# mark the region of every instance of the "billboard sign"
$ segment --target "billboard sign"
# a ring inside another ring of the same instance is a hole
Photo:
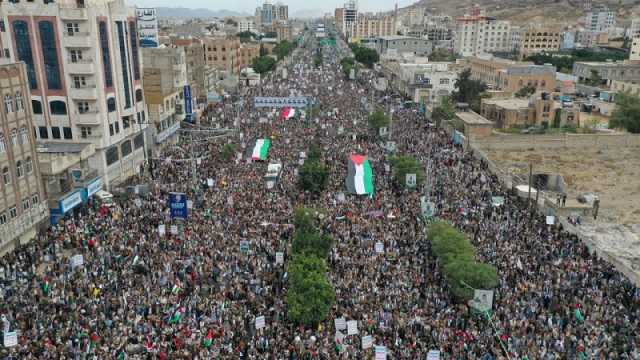
[[[280,108],[286,107],[299,108],[303,108],[310,104],[310,98],[303,96],[298,97],[254,97],[254,107],[257,108],[265,107]]]
[[[188,211],[186,194],[184,193],[171,192],[169,195],[169,200],[170,214],[173,219],[178,218],[185,220],[187,219]]]
[[[156,10],[155,8],[136,8],[137,23],[138,29],[138,34],[140,43],[140,47],[144,48],[147,47],[158,47],[158,22]]]

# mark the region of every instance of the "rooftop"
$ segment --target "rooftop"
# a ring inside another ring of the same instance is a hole
[[[393,35],[389,36],[380,36],[377,38],[388,41],[399,40],[424,40],[423,38],[406,36]]]
[[[489,125],[494,123],[492,122],[480,115],[472,111],[467,111],[469,112],[456,112],[456,116],[460,119],[466,124],[475,125]]]
[[[496,100],[488,99],[483,99],[483,103],[500,107],[509,110],[518,110],[529,107],[529,101],[526,99],[518,99],[515,98],[511,99]]]

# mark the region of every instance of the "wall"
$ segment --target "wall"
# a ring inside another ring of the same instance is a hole
[[[604,148],[613,147],[640,147],[640,135],[630,134],[565,134],[563,135],[494,135],[474,142],[478,147],[486,149],[509,150],[544,149],[600,147]]]

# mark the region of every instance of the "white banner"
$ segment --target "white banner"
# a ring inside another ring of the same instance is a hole
[[[283,264],[284,262],[284,256],[283,252],[276,252],[276,264]]]
[[[164,236],[166,232],[166,228],[164,224],[160,224],[158,227],[158,232],[160,236]]]
[[[493,294],[493,290],[474,290],[474,298],[469,302],[470,306],[479,311],[484,312],[492,310]]]
[[[375,252],[379,254],[384,253],[384,244],[381,242],[376,242],[375,245]]]
[[[342,330],[346,329],[347,325],[346,326],[346,321],[344,317],[342,317],[334,319],[335,330]]]
[[[12,347],[17,346],[18,343],[17,332],[13,331],[14,332],[10,332],[4,333],[4,340],[3,338],[4,347]]]
[[[406,186],[409,188],[416,188],[417,178],[416,174],[412,173],[413,174],[406,174]]]
[[[171,225],[170,229],[171,233],[171,234],[176,235],[178,234],[178,229],[177,225]]]
[[[84,264],[84,262],[83,255],[79,254],[75,254],[77,255],[72,256],[70,260],[70,262],[72,269],[75,269],[76,267],[83,266]]]
[[[371,335],[367,335],[367,336],[362,337],[362,350],[370,348],[373,346],[373,338]]]
[[[440,351],[438,350],[430,350],[427,355],[427,356],[426,360],[439,360],[440,358]]]
[[[193,207],[193,201],[191,200],[187,200],[187,207],[188,209],[192,209]]]
[[[387,356],[387,348],[384,346],[377,346],[376,344],[375,349],[375,360],[386,360]]]
[[[549,225],[554,225],[555,221],[555,217],[553,216],[546,216],[546,224]]]
[[[357,321],[355,320],[350,320],[352,321],[347,321],[347,335],[354,335],[358,334],[358,330]]]
[[[265,317],[263,316],[257,316],[255,320],[255,326],[256,330],[258,330],[263,328],[266,326]]]
[[[208,178],[207,181],[208,188],[209,187],[213,187],[214,183],[214,180],[212,178]]]

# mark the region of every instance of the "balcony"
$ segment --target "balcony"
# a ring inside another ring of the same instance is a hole
[[[100,114],[97,110],[90,110],[82,113],[76,111],[75,117],[75,121],[77,125],[81,125],[97,126],[101,124],[102,120]]]
[[[67,32],[64,32],[64,46],[68,47],[77,48],[88,48],[92,47],[90,33],[86,32],[75,32],[71,33]]]
[[[60,17],[63,21],[67,20],[72,21],[84,21],[88,20],[87,9],[79,7],[71,6],[68,7],[61,4],[60,7]]]
[[[94,64],[92,59],[77,59],[73,60],[69,58],[67,64],[69,73],[74,74],[94,74],[95,72]]]
[[[75,99],[80,99],[97,100],[97,91],[95,85],[84,85],[86,86],[78,87],[72,87],[71,90],[71,97]]]

